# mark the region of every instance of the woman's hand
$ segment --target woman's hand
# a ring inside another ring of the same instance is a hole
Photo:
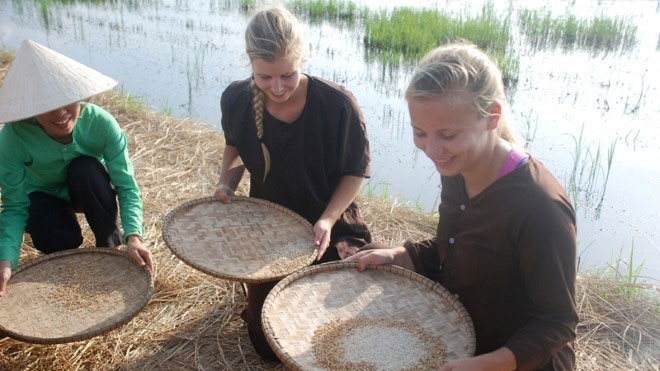
[[[380,265],[393,264],[414,271],[414,265],[409,255],[403,246],[392,247],[381,243],[369,243],[363,247],[355,254],[345,259],[347,261],[357,261],[358,263],[357,267],[358,271],[364,271],[368,265]]]
[[[154,272],[154,264],[152,258],[151,252],[147,248],[142,245],[142,241],[136,236],[132,235],[127,238],[126,247],[127,245],[127,252],[130,258],[132,258],[138,265],[142,267],[146,265],[150,269],[153,274]]]
[[[355,198],[360,188],[363,178],[355,176],[345,175],[340,179],[339,183],[323,213],[316,223],[313,228],[314,236],[314,244],[318,249],[317,262],[322,257],[330,243],[332,228],[337,221]]]
[[[12,270],[11,264],[9,260],[1,260],[0,263],[0,297],[4,296],[6,292],[7,284],[10,278],[11,278]]]
[[[318,220],[315,224],[313,228],[314,238],[314,245],[318,250],[316,260],[319,261],[324,254],[328,247],[330,242],[331,232],[334,222],[332,219],[323,218]]]
[[[226,184],[220,183],[216,186],[216,190],[214,194],[216,198],[220,200],[223,203],[227,204],[231,202],[231,198],[234,194],[234,190]]]

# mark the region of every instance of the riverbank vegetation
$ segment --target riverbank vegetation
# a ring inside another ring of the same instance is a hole
[[[93,102],[111,111],[127,134],[131,156],[144,200],[145,243],[151,250],[157,263],[154,292],[150,302],[142,312],[121,328],[86,341],[57,345],[35,345],[0,337],[0,370],[245,370],[284,370],[283,365],[263,362],[255,353],[249,341],[246,328],[239,314],[247,303],[240,284],[211,277],[188,267],[173,255],[166,246],[161,235],[162,219],[168,210],[190,199],[212,194],[222,159],[224,141],[221,134],[208,128],[205,124],[185,119],[177,119],[148,111],[139,101],[127,94],[106,93],[95,98]],[[590,273],[582,272],[577,281],[577,302],[580,316],[576,344],[578,370],[658,370],[660,362],[660,294],[656,287],[636,284],[634,279],[611,274],[618,267],[610,267]],[[416,239],[428,237],[434,233],[437,221],[433,217],[376,197],[361,196],[359,202],[365,218],[378,242],[399,243],[409,238]],[[21,263],[38,256],[27,235],[21,254]],[[10,54],[0,53],[0,83],[11,58]],[[84,227],[85,247],[94,245],[93,237],[88,228]],[[247,195],[247,184],[245,180],[239,185],[238,194]]]
[[[535,48],[561,47],[566,49],[583,48],[597,52],[601,51],[630,50],[637,42],[637,27],[628,20],[621,18],[609,18],[601,16],[595,16],[591,18],[579,18],[570,14],[559,16],[554,16],[548,11],[521,9],[518,14],[520,27],[527,38],[527,42]]]
[[[597,15],[583,19],[570,13],[570,8],[565,14],[553,14],[548,9],[510,8],[503,13],[495,8],[495,2],[487,1],[478,9],[472,9],[469,5],[457,14],[440,10],[417,7],[394,7],[388,10],[377,10],[352,0],[288,0],[283,2],[302,18],[312,23],[328,22],[340,27],[348,26],[361,35],[365,60],[378,62],[386,69],[412,68],[424,54],[437,45],[459,39],[469,40],[488,52],[498,64],[503,73],[506,85],[512,89],[517,85],[520,55],[532,51],[556,48],[567,50],[584,50],[593,54],[604,52],[628,51],[638,43],[637,28],[630,19]],[[37,5],[46,28],[51,24],[61,24],[66,13],[60,11],[59,6],[74,3],[107,4],[118,9],[158,8],[158,2],[145,0],[15,0],[16,6],[31,1]],[[211,7],[239,8],[247,12],[267,2],[263,0],[227,0],[221,3],[211,2]],[[184,1],[177,1],[175,5],[184,7]]]
[[[560,47],[567,50],[584,49],[592,53],[630,50],[637,42],[637,28],[630,19],[608,17],[597,15],[590,18],[579,18],[571,14],[553,15],[549,11],[536,9],[512,9],[505,18],[498,14],[493,3],[486,2],[476,14],[468,15],[466,10],[462,15],[450,14],[437,10],[407,7],[397,7],[388,11],[374,11],[349,0],[291,0],[286,4],[298,14],[313,22],[326,21],[352,25],[359,24],[363,26],[363,40],[365,59],[377,61],[389,68],[414,65],[427,52],[435,46],[459,39],[469,40],[488,52],[501,69],[507,86],[512,87],[517,84],[519,64],[518,57],[520,50],[514,50],[512,32],[521,32],[528,48],[534,50]],[[243,0],[243,9],[251,9],[261,3],[254,0]]]

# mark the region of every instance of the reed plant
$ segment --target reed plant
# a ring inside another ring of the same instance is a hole
[[[639,94],[634,102],[634,103],[630,101],[631,97],[626,97],[624,108],[624,113],[629,114],[634,114],[638,113],[642,105],[642,102],[645,96],[649,89],[649,84],[646,83],[646,75],[648,71],[647,69],[642,75],[641,79],[640,90]],[[660,37],[659,42],[657,50],[660,50]]]
[[[384,64],[394,66],[398,66],[402,64],[414,64],[431,49],[446,43],[463,39],[472,42],[489,53],[496,61],[503,73],[507,85],[516,84],[519,66],[518,59],[511,55],[507,48],[511,39],[510,30],[510,21],[508,17],[503,18],[496,14],[493,6],[485,5],[479,15],[470,17],[466,16],[459,16],[455,17],[430,9],[397,8],[390,12],[385,11],[375,12],[365,19],[365,30],[363,38],[368,60],[378,60]]]
[[[572,138],[574,146],[573,155],[573,164],[567,183],[565,186],[568,192],[574,208],[577,210],[579,207],[580,183],[582,171],[581,167],[584,163],[583,158],[584,157],[583,152],[584,148],[583,144],[584,136],[584,125],[583,123],[580,133],[578,137],[571,135],[571,140]]]
[[[142,98],[133,95],[126,91],[123,85],[118,86],[120,87],[114,89],[114,91],[117,96],[121,101],[126,110],[133,112],[139,112],[148,110],[148,106]],[[92,98],[93,100],[96,98]]]
[[[639,135],[642,131],[639,129],[634,130],[633,128],[626,133],[624,140],[625,144],[633,147],[634,148],[637,144],[639,139]]]
[[[39,8],[44,24],[45,28],[48,29],[50,24],[50,22],[49,9],[52,4],[51,0],[40,0],[39,3]]]
[[[621,259],[617,259],[617,263],[610,271],[616,274],[615,276],[611,276],[610,278],[631,285],[635,285],[638,281],[645,262],[643,261],[637,265],[635,265],[634,256],[634,240],[633,240],[630,247],[629,258],[627,262],[623,262]],[[625,263],[625,268],[621,269],[619,265],[621,263]]]
[[[370,180],[363,185],[360,193],[367,197],[373,198],[377,198],[383,200],[390,200],[391,196],[389,192],[389,187],[393,184],[388,181],[380,181],[374,184],[374,182]]]
[[[38,1],[42,7],[44,5],[47,7],[52,5],[56,3],[65,5],[78,4],[103,4],[110,3],[114,4],[119,3],[123,3],[129,6],[139,5],[141,3],[152,3],[158,0],[31,0],[34,1]],[[14,0],[15,2],[19,2],[24,0]]]
[[[525,125],[524,129],[522,133],[524,142],[523,147],[528,150],[531,148],[532,144],[535,140],[539,125],[538,122],[538,113],[532,119],[533,111],[534,110],[530,110],[528,114],[523,115],[523,120]]]
[[[618,17],[613,18],[602,16],[596,16],[592,18],[578,18],[573,15],[554,16],[548,11],[524,9],[518,11],[519,26],[527,38],[527,42],[535,48],[551,48],[560,46],[565,49],[581,48],[597,52],[603,51],[630,50],[637,42],[637,27],[629,20]]]
[[[258,2],[255,0],[240,0],[240,4],[239,7],[244,11],[248,11],[255,8],[256,7]]]
[[[604,204],[607,187],[612,166],[614,158],[615,149],[618,142],[618,137],[615,140],[611,142],[607,152],[607,158],[606,163],[604,167],[604,179],[602,188],[600,193],[600,197],[598,202],[594,209],[595,218],[599,218]]]
[[[159,115],[170,117],[172,116],[173,109],[172,108],[172,103],[168,100],[170,99],[166,99],[165,103],[162,106],[158,112]]]
[[[580,275],[594,278],[598,278],[618,283],[616,290],[616,295],[623,295],[630,299],[638,295],[645,295],[645,293],[652,284],[648,283],[649,278],[641,275],[646,262],[643,260],[640,262],[635,260],[635,245],[633,239],[630,244],[629,251],[625,252],[623,247],[619,250],[617,254],[613,251],[608,262],[604,266],[595,268],[585,268],[578,266],[578,271]]]
[[[296,13],[302,15],[312,22],[329,21],[339,22],[346,24],[354,25],[367,16],[369,12],[368,7],[364,6],[358,6],[355,2],[347,0],[291,0],[286,5]]]
[[[589,144],[585,142],[584,129],[583,124],[579,136],[570,135],[574,145],[573,152],[573,164],[565,187],[573,205],[576,210],[581,206],[580,202],[584,200],[587,206],[592,206],[596,217],[599,218],[606,191],[612,169],[618,139],[616,137],[610,144],[605,155],[601,149],[601,145],[599,143],[595,149]],[[600,195],[597,199],[593,197]]]

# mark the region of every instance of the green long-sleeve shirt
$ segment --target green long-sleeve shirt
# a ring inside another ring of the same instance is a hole
[[[126,137],[114,118],[108,112],[93,104],[82,103],[81,112],[73,130],[73,141],[69,144],[62,144],[49,137],[33,118],[0,126],[0,260],[8,260],[16,268],[27,220],[29,201],[28,194],[35,191],[42,191],[70,201],[66,183],[66,169],[71,160],[82,155],[92,156],[105,165],[118,197],[121,221],[125,239],[128,234],[137,232],[143,235],[141,195],[135,179],[133,167],[129,157]]]

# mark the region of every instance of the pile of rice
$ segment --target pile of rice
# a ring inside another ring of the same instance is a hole
[[[422,371],[440,368],[445,362],[444,357],[444,346],[427,331],[413,322],[400,320],[375,319],[359,317],[353,319],[334,321],[320,327],[315,331],[312,343],[316,362],[327,370],[348,371],[386,371],[401,370],[410,371],[417,370]]]

